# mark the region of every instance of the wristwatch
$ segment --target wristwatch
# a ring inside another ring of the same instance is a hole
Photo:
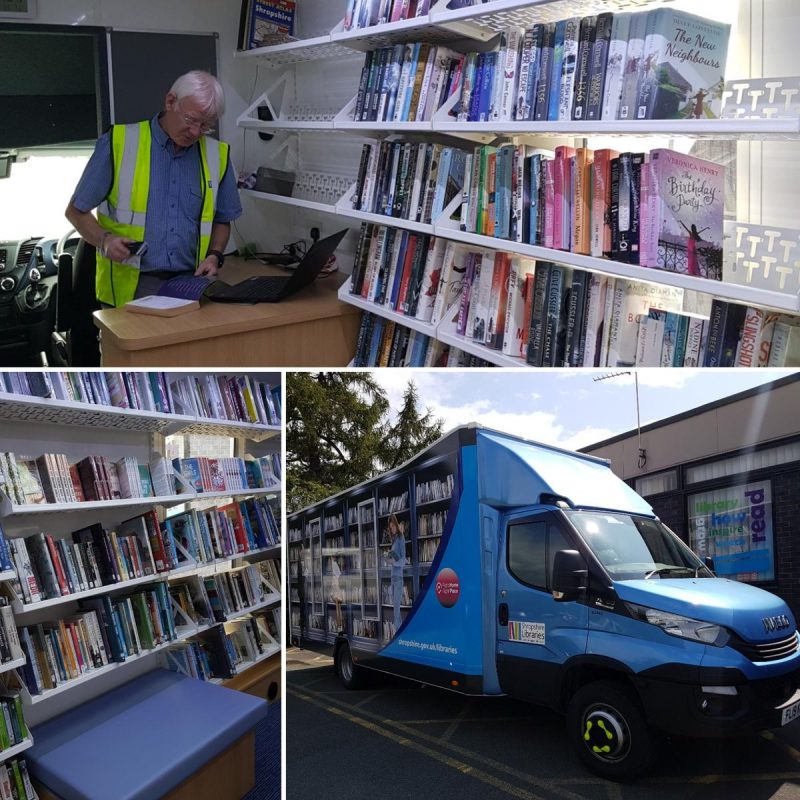
[[[223,253],[220,251],[211,249],[207,251],[207,255],[212,255],[217,257],[218,263],[218,269],[221,269],[223,266],[225,258]]]

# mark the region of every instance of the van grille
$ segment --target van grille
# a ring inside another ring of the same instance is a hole
[[[782,659],[795,654],[800,648],[800,643],[796,632],[783,639],[767,643],[754,644],[740,640],[732,642],[731,646],[740,652],[753,662],[767,662]]]

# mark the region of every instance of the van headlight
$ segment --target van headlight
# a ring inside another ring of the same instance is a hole
[[[658,626],[667,634],[685,639],[719,647],[724,647],[730,639],[730,634],[727,629],[719,625],[689,618],[675,614],[630,603],[625,603],[633,618]]]

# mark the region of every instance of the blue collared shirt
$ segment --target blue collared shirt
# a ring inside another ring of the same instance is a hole
[[[201,175],[201,163],[198,145],[179,150],[161,127],[156,116],[150,122],[152,135],[150,185],[146,215],[145,239],[149,247],[142,258],[141,266],[142,272],[164,270],[180,272],[194,269],[202,202]],[[71,200],[77,209],[83,212],[94,210],[106,198],[111,189],[113,178],[110,132],[106,132],[99,139]],[[242,208],[236,184],[236,177],[229,159],[225,173],[218,190],[214,222],[228,223],[242,215]]]

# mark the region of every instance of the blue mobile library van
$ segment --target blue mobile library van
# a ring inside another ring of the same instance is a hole
[[[605,460],[520,439],[472,424],[455,429],[402,466],[289,516],[290,607],[292,635],[333,645],[337,673],[345,686],[355,688],[368,670],[382,671],[468,694],[511,696],[565,712],[569,739],[586,767],[607,778],[626,779],[642,773],[652,760],[654,731],[693,736],[722,736],[755,732],[788,724],[800,717],[800,642],[793,614],[780,598],[755,587],[720,578],[654,515],[652,508],[613,472]]]

